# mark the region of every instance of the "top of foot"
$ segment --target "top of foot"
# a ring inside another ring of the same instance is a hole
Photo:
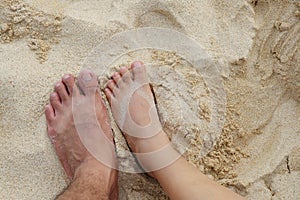
[[[167,154],[174,155],[173,148],[170,147],[170,142],[167,135],[163,131],[159,119],[155,104],[153,95],[149,84],[145,65],[141,62],[138,61],[133,63],[130,68],[123,67],[112,75],[112,79],[107,82],[107,86],[105,89],[105,93],[108,99],[112,109],[112,114],[115,119],[117,124],[124,134],[130,147],[137,157],[141,165],[149,172],[163,165],[166,165],[173,160],[177,158],[177,153],[175,157],[170,156],[166,160]],[[163,164],[159,163],[155,165],[155,159],[162,161]],[[143,155],[150,155],[147,158]],[[160,155],[158,159],[158,154]]]
[[[108,188],[116,188],[117,184],[117,174],[116,170],[106,166],[95,158],[87,149],[83,144],[78,131],[87,133],[91,136],[99,134],[99,128],[100,126],[107,140],[113,146],[113,137],[110,125],[109,124],[107,111],[99,94],[97,91],[97,79],[95,75],[89,71],[86,70],[81,72],[78,78],[78,87],[75,83],[75,78],[71,75],[65,75],[60,82],[55,83],[55,92],[50,95],[50,104],[46,106],[45,111],[48,134],[55,148],[56,152],[67,175],[72,181],[77,177],[84,176],[90,172],[95,173],[102,177],[104,186]],[[101,144],[98,144],[102,151],[111,151],[102,148]]]

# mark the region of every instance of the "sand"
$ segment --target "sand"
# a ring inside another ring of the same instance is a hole
[[[54,84],[65,73],[77,74],[83,66],[87,66],[91,53],[101,43],[109,40],[114,34],[138,28],[159,27],[175,30],[194,39],[211,58],[219,72],[222,87],[226,93],[226,102],[215,107],[210,102],[215,92],[209,86],[219,83],[213,81],[209,85],[201,66],[194,66],[176,52],[169,52],[152,49],[131,52],[120,57],[109,65],[99,65],[98,69],[105,71],[99,78],[101,84],[110,72],[137,59],[156,64],[148,67],[149,75],[155,94],[160,116],[164,129],[179,149],[190,143],[189,148],[184,155],[190,162],[211,178],[252,200],[280,199],[289,200],[298,200],[300,195],[300,67],[299,63],[300,55],[300,6],[297,0],[244,0],[236,1],[215,0],[209,1],[149,0],[50,0],[1,0],[0,5],[0,65],[1,69],[0,84],[0,199],[52,199],[66,187],[68,182],[47,136],[43,108],[47,103]],[[120,199],[167,199],[166,195],[154,180],[145,175],[123,173],[119,174],[120,186]],[[119,156],[122,157],[128,148],[120,132],[113,122],[113,127]],[[221,132],[209,126],[216,116],[224,116]],[[124,160],[121,165],[125,167],[131,166],[133,160]]]

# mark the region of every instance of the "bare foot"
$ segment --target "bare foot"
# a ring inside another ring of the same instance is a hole
[[[112,79],[107,82],[107,88],[105,88],[105,93],[111,106],[113,115],[119,127],[123,132],[130,147],[135,154],[139,161],[139,162],[146,172],[150,172],[164,167],[174,161],[174,157],[171,159],[165,159],[164,153],[175,153],[170,148],[170,142],[167,136],[162,129],[154,102],[154,98],[150,88],[145,67],[143,63],[139,62],[134,62],[129,70],[125,67],[122,68],[117,72],[113,74]],[[157,154],[153,152],[158,152]]]
[[[94,74],[86,70],[80,73],[78,80],[79,89],[75,83],[75,78],[71,75],[65,75],[55,86],[55,92],[50,95],[50,104],[46,106],[45,111],[47,122],[48,134],[55,148],[56,152],[67,175],[72,181],[79,180],[78,183],[82,182],[83,186],[88,187],[88,182],[97,185],[99,191],[102,190],[102,195],[107,195],[111,199],[117,199],[118,188],[117,183],[118,174],[116,170],[109,167],[100,162],[92,156],[82,143],[78,133],[78,128],[74,120],[75,113],[83,115],[86,120],[82,122],[79,126],[84,128],[85,131],[90,134],[95,134],[95,124],[91,124],[94,122],[89,122],[89,119],[96,118],[108,140],[113,144],[113,137],[110,125],[108,119],[107,111],[99,94],[96,90],[97,86],[97,80]],[[74,107],[74,99],[81,103]],[[85,183],[80,180],[90,179]],[[82,114],[82,110],[87,111]]]

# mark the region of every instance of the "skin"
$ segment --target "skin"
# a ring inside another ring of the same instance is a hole
[[[209,179],[197,169],[186,161],[184,158],[180,157],[178,160],[164,168],[151,172],[150,175],[157,179],[170,198],[175,200],[190,199],[208,199],[212,200],[223,199],[234,199],[239,200],[243,198],[230,190]],[[134,62],[129,69],[123,67],[112,76],[112,80],[108,81],[105,93],[111,105],[119,101],[121,104],[122,98],[119,94],[129,91],[131,87],[141,79],[145,79],[147,75],[145,65],[141,62]],[[129,104],[129,112],[132,119],[138,124],[142,126],[148,125],[151,122],[149,114],[149,109],[154,105],[153,95],[149,83],[140,88],[133,94]],[[163,130],[154,136],[149,138],[142,138],[134,137],[124,131],[125,137],[133,152],[138,153],[142,153],[153,152],[170,143],[169,139]],[[152,100],[151,104],[138,94],[139,92],[146,93]],[[147,168],[147,164],[152,164],[146,160],[137,158],[141,165]],[[152,163],[156,160],[154,156]],[[114,111],[112,115],[116,115]],[[140,134],[143,135],[142,131]]]
[[[93,157],[82,144],[75,126],[73,115],[76,110],[72,109],[72,100],[78,99],[82,102],[82,106],[88,110],[91,106],[92,101],[95,105],[97,119],[104,133],[113,145],[113,136],[110,125],[108,122],[108,114],[102,99],[96,89],[97,85],[97,78],[90,71],[83,71],[77,79],[79,87],[76,86],[75,79],[72,75],[65,75],[60,82],[55,83],[55,92],[50,95],[50,104],[46,106],[45,110],[48,134],[54,146],[59,159],[67,175],[71,181],[71,183],[64,193],[59,196],[58,199],[118,199],[118,172],[106,166]],[[86,123],[86,133],[94,133],[98,131],[93,124]],[[84,118],[94,117],[93,112],[88,112]],[[87,76],[90,81],[83,81]],[[79,88],[84,93],[80,94]]]
[[[58,156],[66,173],[71,181],[70,186],[57,199],[118,199],[117,171],[101,163],[90,154],[81,142],[74,121],[73,114],[77,112],[76,107],[72,109],[72,100],[80,99],[84,108],[84,120],[85,133],[89,133],[93,134],[99,131],[93,124],[88,122],[94,110],[89,110],[91,106],[96,108],[95,112],[99,123],[104,133],[113,144],[113,137],[108,119],[108,115],[106,109],[100,96],[97,92],[97,81],[95,75],[88,71],[82,71],[78,78],[79,88],[74,84],[76,79],[70,75],[64,76],[62,80],[56,84],[55,91],[50,98],[50,104],[46,106],[45,112],[46,116],[49,136],[52,141]],[[159,182],[171,199],[179,200],[184,199],[245,199],[230,190],[209,179],[197,169],[186,161],[184,158],[180,157],[176,161],[162,168],[149,172],[147,172]],[[130,69],[126,68],[122,68],[117,72],[113,74],[112,79],[108,81],[107,87],[104,91],[110,104],[122,102],[122,94],[128,92],[132,86],[140,80],[146,78],[147,75],[145,66],[140,62],[134,62]],[[140,126],[145,126],[151,122],[149,111],[154,102],[152,93],[148,83],[137,89],[146,94],[151,101],[149,101],[135,92],[130,100],[129,107],[129,112],[132,119]],[[133,137],[132,134],[124,132],[124,135],[132,151],[136,153],[147,153],[155,151],[170,143],[169,139],[162,129],[155,136],[147,138]],[[141,165],[146,168],[157,159],[149,160],[145,160],[138,157],[137,158]],[[118,117],[118,112],[112,108],[114,117]],[[84,93],[79,93],[79,89]]]

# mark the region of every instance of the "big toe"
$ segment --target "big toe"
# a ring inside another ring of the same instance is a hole
[[[89,96],[90,95],[94,95],[96,91],[98,86],[98,82],[97,78],[95,74],[89,70],[85,70],[87,69],[81,71],[78,77],[78,84],[80,88],[84,94]]]
[[[142,64],[144,63],[140,61],[136,61],[132,63],[131,66],[133,77],[134,80],[140,82],[148,82],[146,68],[144,64]]]

